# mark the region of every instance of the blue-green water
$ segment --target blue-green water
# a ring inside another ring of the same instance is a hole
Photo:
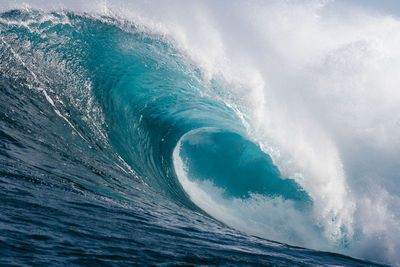
[[[323,237],[324,227],[312,222],[313,198],[294,178],[283,175],[277,164],[248,135],[240,113],[225,101],[223,82],[204,78],[200,69],[165,37],[147,31],[130,22],[108,16],[95,16],[77,13],[13,10],[0,14],[0,200],[0,261],[6,265],[206,265],[336,266],[371,266],[375,264],[337,254],[319,251],[317,245],[308,245],[307,238],[316,239],[315,244],[327,244],[320,248],[346,253],[350,241],[345,238],[332,245]],[[269,203],[277,209],[292,214],[287,218],[268,210],[268,218],[279,218],[275,221],[257,216],[258,210],[251,212],[253,206]],[[275,240],[318,249],[314,250],[267,241],[268,237]],[[261,231],[247,231],[243,225],[250,227],[260,226]],[[283,222],[292,216],[298,216],[295,221]],[[205,197],[193,194],[198,188]],[[232,212],[238,202],[237,214]]]

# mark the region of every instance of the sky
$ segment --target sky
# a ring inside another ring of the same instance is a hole
[[[345,5],[349,4],[353,4],[357,6],[360,6],[364,8],[369,9],[374,12],[383,13],[394,15],[400,17],[400,0],[326,0],[334,2],[339,5],[343,4]],[[13,0],[15,1],[0,0],[0,10],[1,8],[1,4],[3,1],[7,3],[25,2],[32,3],[44,3],[47,7],[49,3],[47,0],[33,0],[23,1]],[[80,6],[81,0],[69,0],[68,3],[69,6]],[[64,2],[59,0],[52,3],[55,4],[58,2]],[[108,0],[104,0],[105,2]]]
[[[364,8],[369,9],[376,12],[389,14],[392,15],[400,17],[400,0],[336,0],[335,2],[338,4],[346,4],[351,3],[355,5],[360,6]]]

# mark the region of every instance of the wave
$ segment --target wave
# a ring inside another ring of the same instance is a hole
[[[6,11],[0,15],[0,71],[3,105],[1,134],[8,161],[23,162],[35,170],[60,177],[79,187],[113,199],[158,205],[174,213],[177,205],[185,210],[183,216],[210,216],[227,225],[249,234],[294,245],[398,264],[400,218],[398,213],[399,193],[396,183],[399,137],[398,116],[399,96],[396,92],[397,40],[389,37],[400,29],[397,18],[369,14],[354,7],[352,15],[342,14],[340,23],[328,4],[320,2],[245,4],[236,2],[228,8],[234,19],[225,19],[219,4],[197,3],[191,7],[173,2],[155,7],[139,2],[123,10],[117,0],[85,6],[81,4],[63,11],[26,10],[16,9]],[[49,10],[60,9],[52,5]]]

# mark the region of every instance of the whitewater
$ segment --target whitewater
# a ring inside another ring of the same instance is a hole
[[[400,92],[398,88],[400,81],[400,18],[389,10],[362,7],[355,2],[311,0],[293,1],[121,1],[117,0],[87,1],[0,1],[0,260],[7,265],[206,265],[342,266],[400,265]]]

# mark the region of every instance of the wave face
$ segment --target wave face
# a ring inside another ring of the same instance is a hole
[[[0,113],[0,191],[1,197],[0,256],[6,264],[170,264],[327,265],[375,265],[349,256],[395,265],[400,264],[399,201],[400,189],[397,184],[399,151],[398,101],[396,67],[400,65],[395,48],[396,40],[387,41],[389,32],[398,32],[400,24],[395,18],[368,14],[353,7],[360,24],[343,28],[336,20],[336,10],[321,2],[251,4],[235,3],[228,8],[234,19],[226,21],[218,4],[192,2],[190,7],[173,2],[156,7],[139,1],[126,8],[117,1],[86,5],[47,6],[33,1],[32,8],[16,9],[15,1],[5,7],[0,16],[0,91],[2,102]],[[348,31],[332,39],[333,30]],[[311,44],[302,38],[317,35]],[[328,19],[311,17],[317,14]]]

